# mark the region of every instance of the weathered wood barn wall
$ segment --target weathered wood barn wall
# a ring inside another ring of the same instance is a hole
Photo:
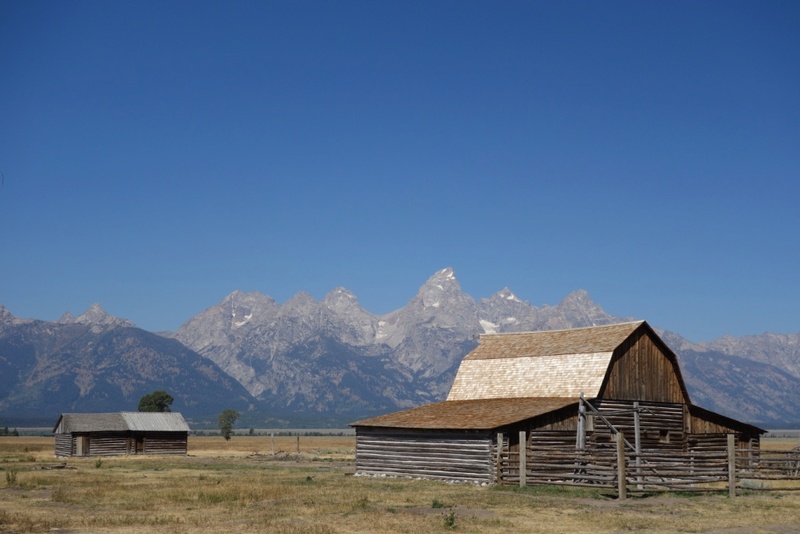
[[[187,454],[189,427],[180,413],[121,412],[117,413],[82,414],[61,414],[54,428],[56,456],[102,456],[148,454]]]
[[[682,452],[705,446],[724,446],[728,434],[735,434],[738,446],[756,453],[763,430],[692,405],[675,355],[645,321],[567,330],[483,335],[478,346],[463,359],[447,400],[352,423],[356,430],[356,472],[361,474],[406,476],[491,483],[499,480],[500,453],[520,450],[520,431],[524,431],[525,446],[540,450],[588,449],[613,446],[615,432],[634,438],[643,450]]]

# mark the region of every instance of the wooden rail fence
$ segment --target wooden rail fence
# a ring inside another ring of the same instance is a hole
[[[800,451],[778,452],[759,451],[754,457],[752,450],[736,450],[732,434],[727,441],[727,446],[703,446],[687,451],[644,449],[638,454],[626,448],[622,434],[618,433],[614,442],[579,450],[555,436],[541,437],[520,435],[520,450],[512,450],[508,443],[497,441],[497,483],[526,485],[543,484],[580,486],[615,490],[620,498],[625,498],[629,492],[727,492],[731,497],[744,490],[792,491],[800,489]]]

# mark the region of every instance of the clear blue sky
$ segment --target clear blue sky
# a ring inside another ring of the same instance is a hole
[[[55,320],[65,311],[81,314],[93,301],[149,330],[171,330],[235,290],[258,291],[283,302],[302,289],[319,299],[338,285],[351,289],[370,313],[385,313],[402,307],[435,270],[452,266],[464,290],[477,299],[507,287],[534,305],[555,304],[576,289],[584,289],[611,314],[640,318],[699,342],[723,335],[800,332],[800,1],[583,2],[359,1],[201,2],[197,1],[77,2],[2,0],[0,7],[0,303],[16,316]]]

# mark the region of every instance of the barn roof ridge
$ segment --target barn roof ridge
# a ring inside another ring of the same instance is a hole
[[[482,335],[479,344],[462,361],[531,358],[545,356],[551,356],[611,354],[623,341],[640,328],[652,329],[644,320],[606,325],[566,329]]]
[[[582,330],[601,329],[631,325],[640,325],[646,323],[646,320],[636,320],[632,321],[626,321],[615,323],[568,328],[552,329],[532,330],[509,332],[485,333],[479,334],[479,338],[488,337],[516,336],[546,333],[573,332]]]

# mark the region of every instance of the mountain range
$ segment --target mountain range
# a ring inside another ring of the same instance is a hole
[[[176,398],[173,407],[193,421],[213,421],[220,411],[231,407],[243,413],[243,422],[280,426],[304,424],[335,426],[363,417],[444,399],[462,358],[477,344],[479,334],[579,327],[633,320],[608,314],[582,290],[567,295],[558,305],[537,307],[523,301],[507,288],[477,301],[462,290],[453,270],[447,267],[431,276],[404,307],[384,315],[373,315],[362,308],[353,292],[337,287],[319,301],[302,291],[281,305],[264,294],[235,292],[185,322],[177,331],[157,334],[141,330],[129,321],[109,316],[98,304],[76,317],[69,314],[54,322],[17,318],[0,305],[0,421],[54,421],[61,412],[135,410],[139,397],[156,389],[166,389]],[[691,398],[696,404],[741,420],[772,427],[795,427],[800,421],[800,335],[768,334],[738,338],[726,337],[699,345],[652,325],[678,356]]]

